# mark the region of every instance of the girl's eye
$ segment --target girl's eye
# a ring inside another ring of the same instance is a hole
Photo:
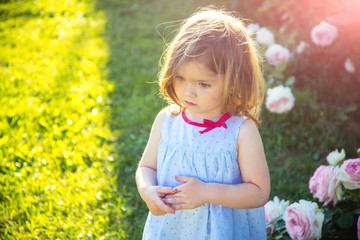
[[[183,81],[185,79],[183,77],[178,75],[179,76],[175,76],[175,80],[179,81]]]
[[[206,88],[211,87],[211,85],[206,83],[199,83],[200,86]]]

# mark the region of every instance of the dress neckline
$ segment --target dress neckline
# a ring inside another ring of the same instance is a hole
[[[204,119],[202,123],[195,122],[188,119],[185,113],[185,109],[184,107],[181,114],[184,121],[189,124],[195,126],[205,128],[204,130],[198,132],[201,134],[208,132],[214,129],[214,128],[221,127],[227,128],[227,124],[225,123],[231,116],[231,114],[227,112],[216,122],[212,121],[208,119]]]

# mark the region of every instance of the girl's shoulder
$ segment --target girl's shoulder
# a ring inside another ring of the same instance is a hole
[[[233,115],[229,120],[229,125],[232,125],[233,128],[237,128],[240,129],[245,121],[248,119],[246,116]]]
[[[162,123],[163,122],[165,118],[178,116],[181,112],[182,108],[177,105],[173,104],[173,105],[168,106],[164,108],[158,113],[155,121]]]
[[[244,139],[247,139],[252,138],[255,136],[259,136],[260,134],[257,126],[255,122],[255,121],[250,118],[245,118],[240,127],[239,126],[238,138],[238,142]]]
[[[180,114],[182,109],[177,105],[173,104],[165,107],[161,110],[159,112],[157,116],[158,117],[169,115],[171,115],[176,116]]]

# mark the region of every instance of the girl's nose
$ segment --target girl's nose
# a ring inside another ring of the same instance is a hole
[[[195,97],[196,95],[195,86],[192,85],[194,84],[187,84],[186,88],[185,89],[185,95],[189,97]]]

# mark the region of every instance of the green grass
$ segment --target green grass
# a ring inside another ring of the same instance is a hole
[[[116,178],[113,173],[113,146],[111,142],[113,138],[109,125],[110,110],[108,93],[113,89],[113,85],[106,81],[106,65],[108,57],[108,46],[102,35],[105,25],[103,12],[95,10],[91,1],[72,1],[63,2],[57,1],[10,1],[0,4],[1,19],[0,24],[0,97],[0,239],[118,239],[125,235],[121,224],[122,210],[122,201],[117,194]]]

